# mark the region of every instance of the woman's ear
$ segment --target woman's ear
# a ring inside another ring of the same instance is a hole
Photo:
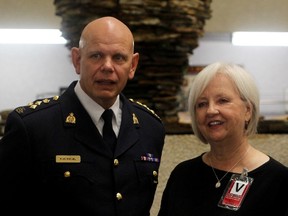
[[[251,103],[249,101],[248,103],[247,101],[246,106],[245,121],[249,122],[251,118],[253,110],[253,107]]]

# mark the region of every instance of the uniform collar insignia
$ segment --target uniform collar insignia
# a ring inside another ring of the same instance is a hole
[[[65,122],[68,123],[72,124],[76,124],[76,116],[75,118],[74,113],[69,113],[69,114],[66,118]]]
[[[136,117],[135,113],[132,114],[133,118],[133,124],[139,124],[139,122],[137,116]]]

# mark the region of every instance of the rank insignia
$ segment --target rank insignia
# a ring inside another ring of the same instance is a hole
[[[33,104],[37,105],[41,105],[42,101],[37,101]]]
[[[29,107],[32,109],[36,109],[37,105],[35,104],[34,104]]]
[[[46,98],[42,101],[45,103],[49,103],[51,101],[47,98]]]
[[[19,114],[24,112],[25,111],[25,107],[19,107],[15,109],[18,114],[19,112]]]

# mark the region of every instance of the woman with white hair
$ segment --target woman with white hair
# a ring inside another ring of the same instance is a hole
[[[188,103],[192,121],[192,128],[195,135],[202,142],[210,145],[210,150],[195,158],[181,162],[175,167],[170,176],[163,194],[160,210],[158,216],[200,216],[249,215],[274,215],[281,216],[288,215],[288,199],[284,197],[288,194],[288,168],[283,165],[268,155],[254,148],[249,142],[249,137],[257,133],[257,128],[259,117],[259,93],[252,76],[239,65],[217,62],[206,66],[195,78],[191,86]]]

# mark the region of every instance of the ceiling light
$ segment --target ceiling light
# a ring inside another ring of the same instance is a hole
[[[233,32],[232,35],[232,44],[238,46],[288,46],[288,32]]]
[[[66,40],[61,36],[62,34],[60,30],[56,29],[0,29],[0,44],[65,44]]]

